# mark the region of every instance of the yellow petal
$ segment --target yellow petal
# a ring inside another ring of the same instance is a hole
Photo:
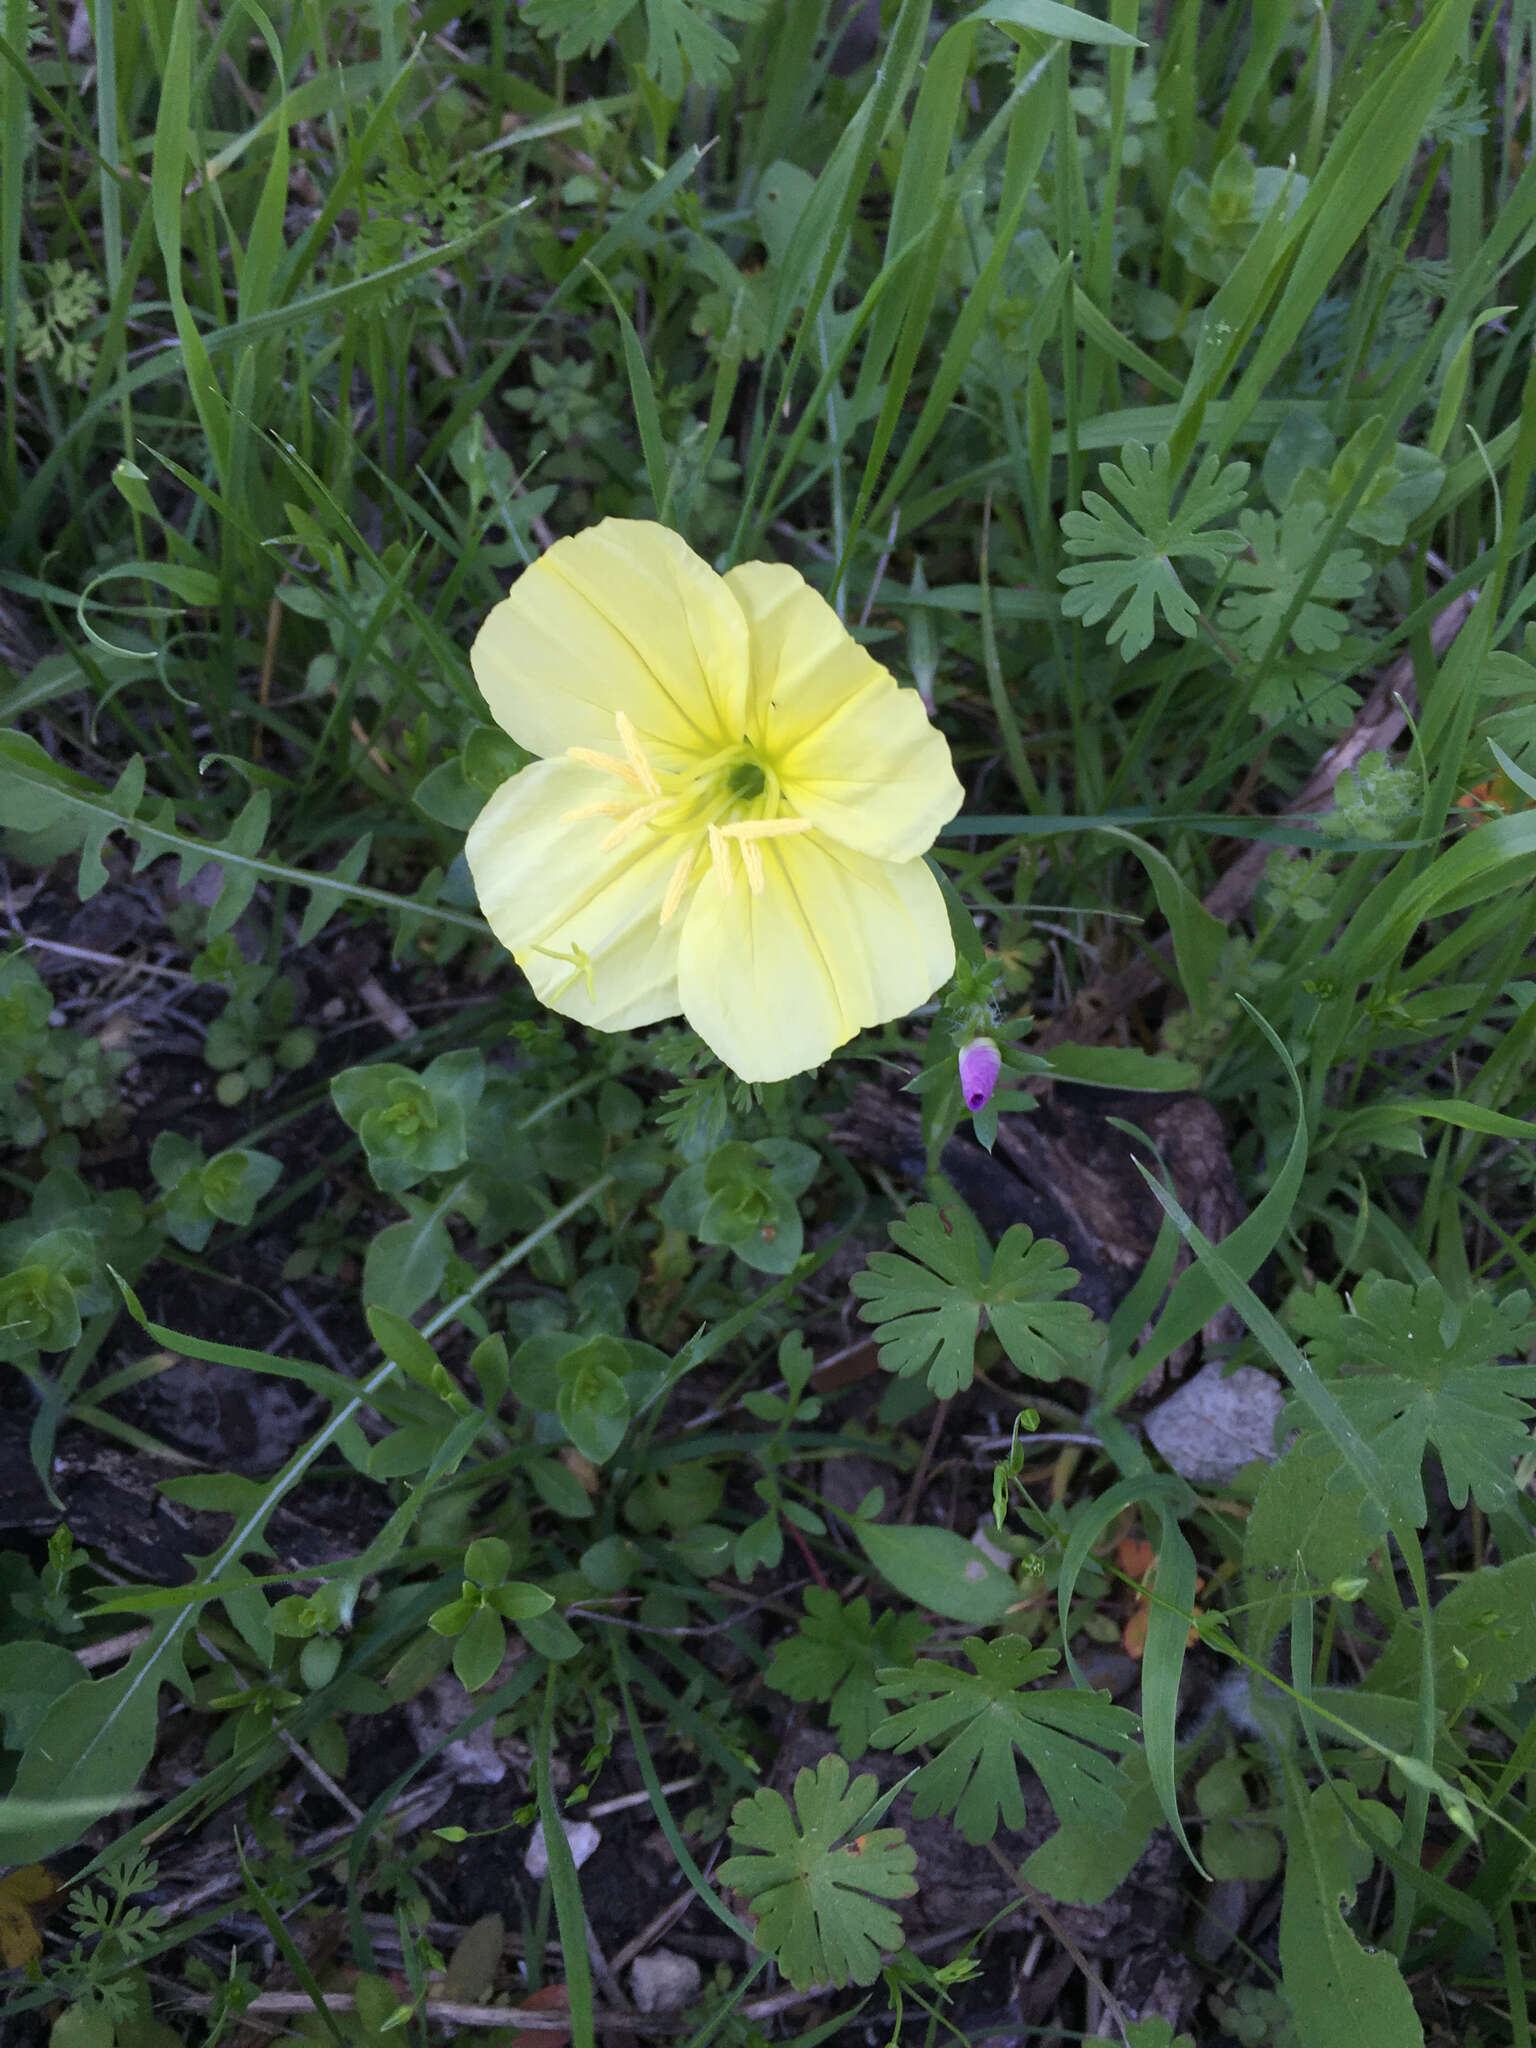
[[[472,671],[494,719],[516,740],[538,756],[554,756],[573,746],[615,753],[617,714],[628,714],[644,747],[679,758],[713,751],[742,737],[748,680],[748,635],[739,607],[721,578],[676,535],[656,523],[610,519],[556,543],[518,579],[510,594],[485,620],[471,650]]]
[[[496,790],[467,835],[466,854],[483,913],[544,1004],[604,1031],[631,1028],[677,1014],[676,960],[680,927],[660,925],[660,913],[678,852],[675,842],[641,829],[619,846],[605,849],[606,820],[601,817],[572,818],[568,814],[610,800],[616,784],[603,772],[564,758],[533,763]]]
[[[814,835],[756,840],[764,866],[764,887],[755,893],[739,873],[727,894],[712,874],[704,876],[686,913],[676,968],[683,1015],[724,1063],[745,1080],[771,1082],[816,1066],[862,1028],[901,1016],[927,999],[954,969],[953,943],[941,892],[923,861],[883,862]]]
[[[882,859],[909,860],[926,850],[963,801],[946,742],[932,725],[915,690],[906,690],[849,635],[828,603],[789,566],[752,563],[733,569],[725,580],[747,617],[751,634],[753,697],[749,733],[776,769],[791,808],[843,844]]]

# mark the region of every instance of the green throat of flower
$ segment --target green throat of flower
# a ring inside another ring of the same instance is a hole
[[[733,847],[752,893],[760,894],[765,884],[761,840],[799,835],[814,829],[810,820],[785,814],[778,776],[746,739],[678,768],[657,768],[646,755],[632,721],[621,711],[615,720],[623,757],[581,747],[569,748],[570,757],[617,779],[626,791],[563,813],[562,823],[598,817],[615,820],[602,843],[603,851],[615,849],[641,830],[677,842],[679,849],[660,908],[660,924],[668,924],[708,865],[724,895],[734,887]]]

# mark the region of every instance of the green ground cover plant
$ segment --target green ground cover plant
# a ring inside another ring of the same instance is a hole
[[[927,0],[541,0],[504,4],[0,0],[0,1521],[0,1935],[6,2042],[84,2048],[285,2042],[1015,2040],[1331,2048],[1530,2043],[1536,1853],[1536,1152],[1536,11],[1527,0],[1002,0],[939,10]],[[953,979],[804,1073],[744,1081],[679,1018],[608,1033],[541,1005],[481,914],[465,836],[530,759],[477,686],[468,648],[488,614],[546,550],[612,519],[678,534],[711,570],[788,563],[932,716],[965,794],[929,854],[957,947]]]

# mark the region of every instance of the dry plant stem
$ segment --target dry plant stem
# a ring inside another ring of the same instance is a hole
[[[1334,785],[1370,751],[1389,747],[1400,737],[1416,704],[1413,657],[1407,652],[1379,677],[1361,706],[1349,731],[1326,751],[1288,809],[1275,822],[1322,816],[1335,807]],[[1100,977],[1082,989],[1067,1009],[1044,1026],[1033,1043],[1041,1052],[1068,1039],[1078,1042],[1097,1039],[1168,977],[1172,964],[1172,943],[1166,936],[1126,968]],[[1231,924],[1249,905],[1273,850],[1269,845],[1253,840],[1218,879],[1204,900],[1204,908],[1223,924]],[[1432,623],[1431,640],[1436,661],[1442,659],[1477,602],[1477,592],[1469,592],[1448,604]]]
[[[530,2031],[570,2032],[570,2013],[525,2007],[468,2004],[430,1998],[419,2009],[422,2018],[463,2026],[504,2028],[515,2024]],[[695,2023],[683,2014],[633,2014],[625,2012],[594,2011],[593,2022],[596,2029],[629,2034],[681,2034],[695,2031]],[[769,2019],[826,1997],[834,1987],[822,1984],[774,1994],[742,2007],[738,2016],[751,2022]],[[313,2012],[315,2002],[307,1993],[283,1991],[258,1994],[241,2012],[245,2020]],[[913,1953],[926,1954],[976,1934],[978,1930],[968,1923],[909,1943]],[[346,2013],[355,2010],[356,1994],[349,1992],[322,1993],[322,2002],[327,2012]],[[210,1995],[191,1995],[178,2001],[182,2010],[208,2012],[213,2005]],[[1094,1981],[1091,1967],[1081,1960],[1072,1944],[1063,1937],[1064,1944]],[[1119,2008],[1099,1983],[1110,2011],[1120,2018]],[[695,1903],[690,1893],[684,1905]]]
[[[1065,1929],[1046,1898],[1027,1883],[994,1841],[986,1845],[993,1860],[1034,1912],[1046,1925],[1087,1981],[1101,1997],[1123,2038],[1127,2036],[1129,2019],[1096,1969]]]
[[[526,2007],[464,2004],[455,2001],[429,1999],[418,2009],[425,2019],[467,2027],[518,2028],[569,2035],[572,2026],[569,2012]],[[680,2017],[594,2011],[595,2028],[628,2033],[682,2033],[690,2025]],[[316,2002],[305,1992],[274,1992],[258,1994],[242,2011],[242,2020],[312,2013]],[[320,1997],[327,2012],[348,2013],[355,2009],[355,1994],[331,1992]],[[213,1999],[201,1996],[181,2000],[183,2010],[210,2011]]]
[[[421,1825],[441,1809],[448,1795],[440,1777],[406,1794],[383,1817],[395,1827],[403,1829]],[[161,1909],[167,1917],[178,1917],[195,1912],[222,1894],[241,1889],[244,1880],[239,1868],[233,1867],[205,1880],[187,1892],[164,1902]],[[302,1855],[314,1860],[350,1842],[356,1827],[350,1820],[314,1835],[303,1846]]]
[[[115,1662],[130,1655],[149,1639],[151,1632],[149,1626],[145,1625],[85,1647],[75,1652],[78,1660],[85,1668],[92,1669]]]
[[[280,589],[273,594],[269,604],[262,663],[258,681],[258,706],[263,712],[269,707],[273,677],[283,615],[283,603]],[[261,763],[265,728],[258,719],[252,723],[251,750],[253,762]]]
[[[938,1441],[948,1417],[952,1398],[946,1397],[939,1402],[917,1467],[907,1493],[899,1519],[905,1525],[913,1520],[930,1470]]]
[[[635,1792],[583,1807],[581,1816],[594,1821],[621,1811],[648,1804],[651,1794],[642,1788]],[[701,1774],[696,1773],[685,1777],[663,1783],[660,1788],[662,1793],[669,1796],[692,1788],[701,1782]]]
[[[417,1028],[407,1012],[381,985],[373,975],[367,975],[358,986],[359,997],[372,1015],[394,1040],[403,1042],[415,1036]]]
[[[679,1921],[695,1902],[695,1896],[690,1888],[675,1898],[614,1955],[612,1966],[615,1973],[621,1972],[640,1955],[644,1953]]]
[[[12,927],[25,947],[45,950],[62,956],[126,973],[148,974],[191,986],[195,979],[187,972],[146,961],[126,959],[91,949],[78,947],[22,932],[12,919]]]

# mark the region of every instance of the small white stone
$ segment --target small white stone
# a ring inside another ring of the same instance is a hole
[[[1019,1564],[1017,1556],[1004,1549],[996,1540],[996,1524],[993,1516],[989,1515],[978,1521],[970,1540],[983,1556],[1004,1571],[1011,1574]],[[979,1578],[982,1574],[972,1573],[968,1567],[968,1576]]]
[[[1145,1416],[1145,1434],[1174,1470],[1193,1484],[1223,1485],[1244,1465],[1256,1459],[1271,1461],[1276,1457],[1275,1428],[1286,1397],[1283,1390],[1270,1375],[1254,1367],[1240,1367],[1228,1374],[1213,1360]]]
[[[602,1839],[600,1830],[588,1821],[563,1819],[562,1825],[574,1864],[579,1870],[596,1850]],[[549,1875],[549,1859],[543,1821],[536,1825],[524,1858],[524,1866],[528,1875],[536,1881],[541,1881]]]
[[[635,1960],[630,1977],[631,1996],[637,2011],[647,2014],[682,2010],[691,2004],[698,1995],[701,1979],[700,1966],[690,1957],[659,1947]]]

